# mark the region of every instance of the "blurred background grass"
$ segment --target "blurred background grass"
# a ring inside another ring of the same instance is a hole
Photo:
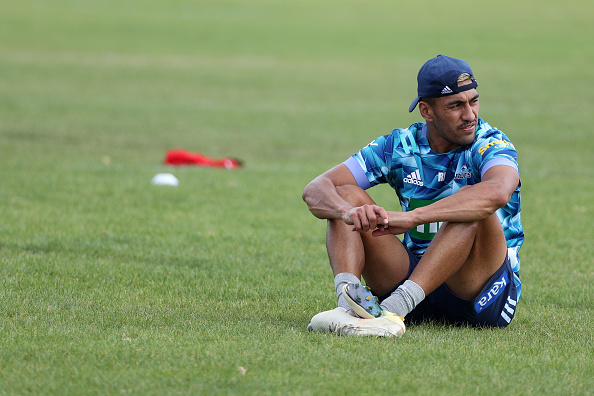
[[[483,116],[505,131],[523,130],[513,138],[520,143],[559,148],[548,139],[575,149],[586,146],[588,135],[579,127],[593,100],[591,89],[578,82],[592,80],[590,40],[592,11],[584,1],[568,6],[554,1],[518,4],[510,1],[471,8],[465,1],[395,5],[383,0],[369,4],[353,1],[303,2],[185,1],[161,2],[25,1],[2,5],[1,37],[4,91],[5,125],[4,133],[23,140],[40,135],[74,145],[84,158],[93,153],[97,162],[104,153],[96,153],[99,148],[110,147],[115,156],[161,155],[164,147],[192,145],[224,156],[234,144],[242,149],[238,154],[250,161],[320,161],[320,147],[333,146],[334,150],[323,150],[325,165],[337,162],[375,135],[419,119],[405,112],[416,90],[415,75],[423,61],[442,52],[467,59],[476,70],[484,101]],[[566,143],[560,131],[572,130],[572,144]],[[31,131],[30,123],[39,120],[45,131]]]

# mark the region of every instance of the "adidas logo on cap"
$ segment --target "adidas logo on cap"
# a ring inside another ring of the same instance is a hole
[[[442,95],[453,93],[453,92],[449,86],[445,86],[441,92]]]

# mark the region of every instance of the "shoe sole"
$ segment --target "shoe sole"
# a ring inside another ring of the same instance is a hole
[[[357,318],[350,315],[342,309],[337,308],[332,310],[322,312],[314,316],[311,321],[311,330],[320,332],[331,333],[343,336],[364,336],[387,337],[398,337],[405,333],[405,326],[403,321],[397,316],[382,316],[377,318],[367,319]]]
[[[343,286],[343,295],[352,310],[358,315],[362,318],[367,319],[371,319],[379,317],[381,314],[381,307],[378,311],[379,306],[377,303],[377,298],[368,290],[359,285],[360,288],[363,288],[364,292],[364,297],[361,298],[362,301],[368,297],[371,305],[378,305],[370,309],[370,311],[361,306],[357,301],[353,300],[349,294],[350,288],[348,283]],[[377,312],[377,316],[373,314],[373,312],[375,307]],[[373,303],[370,302],[373,301]]]

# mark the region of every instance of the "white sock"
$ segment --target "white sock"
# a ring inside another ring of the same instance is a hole
[[[335,286],[335,290],[337,295],[337,302],[338,308],[345,309],[343,310],[348,311],[350,307],[347,302],[343,295],[343,287],[347,282],[356,283],[361,283],[360,279],[354,275],[349,273],[338,273],[334,279]]]
[[[406,280],[403,284],[396,289],[393,293],[380,304],[381,308],[403,317],[409,313],[425,298],[425,294],[422,288],[414,282],[410,280]]]

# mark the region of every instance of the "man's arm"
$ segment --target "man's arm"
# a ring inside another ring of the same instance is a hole
[[[362,231],[374,230],[378,224],[387,224],[388,220],[388,215],[385,209],[376,205],[363,205],[358,207],[350,203],[341,196],[338,190],[341,186],[350,186],[358,188],[356,180],[349,169],[344,164],[340,164],[317,177],[306,186],[303,193],[302,198],[308,205],[309,209],[314,216],[321,219],[341,219],[348,224],[353,225],[353,230]]]
[[[474,185],[462,188],[452,195],[427,206],[407,212],[388,212],[389,218],[388,228],[375,230],[374,235],[395,234],[401,234],[419,225],[437,222],[472,222],[481,220],[489,216],[508,203],[519,182],[519,174],[514,168],[504,165],[498,165],[488,170],[483,176],[482,181]]]

